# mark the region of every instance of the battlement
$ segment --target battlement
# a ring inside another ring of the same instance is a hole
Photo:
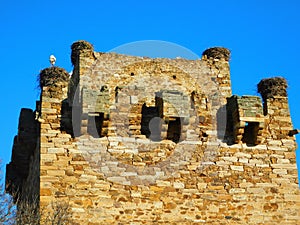
[[[35,112],[28,110],[21,110],[20,127],[34,115],[24,132],[35,140],[28,145],[30,151],[21,146],[23,134],[20,129],[14,145],[12,160],[7,167],[7,177],[8,191],[20,190],[20,195],[26,195],[30,186],[29,179],[39,180],[38,190],[31,192],[39,197],[41,207],[50,207],[52,201],[65,201],[69,203],[75,224],[157,223],[166,224],[174,223],[189,224],[204,222],[212,224],[222,224],[234,222],[238,224],[271,224],[283,222],[294,224],[300,219],[298,202],[300,198],[295,157],[296,141],[291,133],[294,129],[290,118],[286,88],[286,81],[282,78],[263,79],[258,85],[258,91],[263,96],[232,96],[229,64],[230,52],[227,48],[216,47],[204,51],[201,59],[194,60],[140,57],[111,53],[96,53],[90,43],[81,40],[72,45],[71,60],[74,66],[72,77],[68,79],[64,71],[58,68],[44,71],[46,84],[41,82],[42,93]],[[18,167],[19,159],[25,151],[24,174],[20,175]],[[22,119],[25,112],[29,112],[30,116]],[[61,75],[64,79],[50,79]],[[32,133],[33,126],[37,133]]]

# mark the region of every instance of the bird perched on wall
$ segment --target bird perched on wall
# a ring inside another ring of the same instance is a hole
[[[54,65],[56,61],[56,59],[54,55],[50,55],[50,56],[49,60],[52,66],[54,66]]]

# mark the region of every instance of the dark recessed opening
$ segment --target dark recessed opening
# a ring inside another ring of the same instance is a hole
[[[159,141],[161,136],[161,119],[159,116],[159,111],[158,107],[147,107],[145,103],[142,107],[141,129],[141,134],[146,135],[147,138],[149,138],[154,141]]]
[[[259,123],[257,122],[246,122],[246,125],[244,129],[244,133],[242,138],[242,142],[247,144],[248,145],[256,145],[257,141],[258,132],[259,128]]]
[[[208,137],[208,134],[204,132],[202,132],[202,137]]]
[[[265,100],[263,103],[263,110],[264,116],[267,116],[268,114],[268,110],[267,103]]]
[[[170,118],[169,120],[167,134],[167,138],[168,140],[172,140],[173,142],[178,143],[180,141],[181,131],[181,122],[180,117],[173,117],[175,118]]]
[[[195,109],[195,92],[194,90],[191,94],[190,98],[191,106],[192,109]]]
[[[133,76],[135,75],[132,71],[130,75]]]
[[[104,114],[100,112],[98,116],[88,116],[88,122],[87,131],[92,137],[97,138],[102,137],[102,130],[103,126]]]
[[[115,103],[118,103],[118,97],[119,89],[118,85],[115,89]]]
[[[107,85],[103,85],[105,86],[102,86],[100,90],[101,92],[108,91],[108,89]]]
[[[175,79],[177,78],[176,75],[173,75],[172,78]]]

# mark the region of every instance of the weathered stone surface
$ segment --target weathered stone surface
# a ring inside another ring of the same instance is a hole
[[[33,137],[28,130],[24,133],[20,130],[15,142],[13,158],[8,171],[7,180],[19,185],[23,182],[24,190],[28,191],[31,179],[36,177],[40,185],[36,185],[40,196],[40,206],[47,206],[63,197],[69,202],[74,224],[264,224],[296,224],[300,216],[299,193],[295,155],[295,138],[288,135],[292,127],[286,97],[276,96],[265,100],[264,105],[258,96],[231,96],[229,65],[229,51],[225,49],[212,49],[205,52],[202,60],[171,59],[154,59],[122,55],[114,53],[94,53],[91,46],[83,44],[83,49],[79,46],[72,56],[74,71],[70,82],[44,87],[41,96],[41,104],[37,106],[37,118],[25,126],[29,129],[33,125],[40,128]],[[33,152],[23,154],[24,147],[19,145],[26,142]],[[18,163],[27,170],[16,172]],[[28,174],[20,179],[19,172]],[[256,139],[250,140],[249,134],[255,135]],[[39,147],[32,150],[33,145]]]

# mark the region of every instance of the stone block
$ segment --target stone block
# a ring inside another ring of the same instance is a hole
[[[287,174],[287,169],[273,169],[273,173],[280,175],[282,175]]]
[[[65,170],[47,170],[47,175],[52,176],[56,176],[60,177],[65,175]]]
[[[168,181],[158,180],[156,182],[157,186],[162,187],[166,187],[164,186],[170,187],[171,185],[172,184]]]
[[[181,182],[174,182],[173,187],[177,189],[183,189],[185,186],[185,184]]]
[[[221,158],[225,161],[232,162],[237,162],[238,160],[238,158],[236,157],[223,157]]]
[[[230,165],[230,168],[234,171],[244,171],[244,170],[243,166],[238,166]]]
[[[41,161],[42,163],[49,162],[54,162],[52,161],[57,160],[56,154],[41,154],[40,159],[41,157]]]
[[[229,190],[230,195],[231,194],[244,193],[246,190],[243,188],[233,188]]]
[[[271,164],[272,169],[273,168],[284,169],[297,169],[297,168],[296,164],[290,164],[284,163],[286,164],[281,164],[277,163],[279,164]]]
[[[130,104],[137,104],[138,102],[138,97],[136,96],[130,96]]]
[[[48,151],[46,152],[51,153],[59,154],[63,154],[67,151],[63,148],[48,148]]]

